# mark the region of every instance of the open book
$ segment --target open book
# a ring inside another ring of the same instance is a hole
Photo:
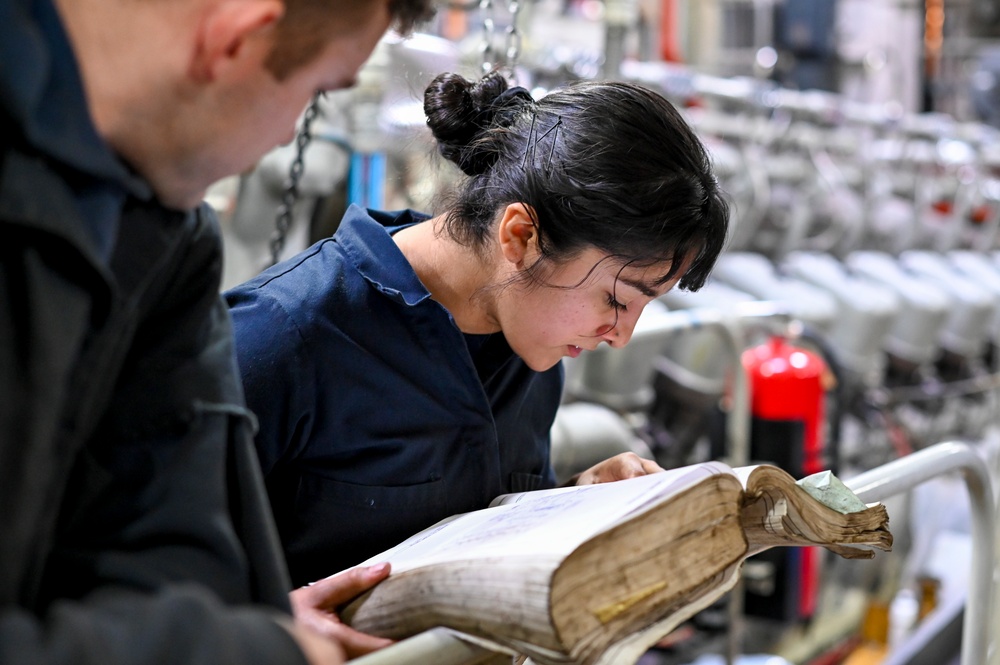
[[[845,557],[872,558],[874,548],[889,550],[892,542],[886,510],[880,503],[867,506],[841,485],[835,493],[846,508],[812,489],[808,491],[780,468],[766,465],[733,469],[719,462],[708,462],[624,481],[504,495],[489,508],[448,518],[364,563],[392,562],[392,576],[341,610],[341,619],[363,632],[400,639],[440,625],[455,629],[503,651],[530,656],[537,663],[631,663],[675,627],[709,605],[735,585],[744,559],[771,546],[823,545]]]

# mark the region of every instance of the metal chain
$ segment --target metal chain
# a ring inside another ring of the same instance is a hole
[[[507,65],[512,71],[517,64],[520,55],[522,44],[522,35],[518,28],[518,23],[521,7],[522,0],[507,0],[507,7],[510,13],[510,25],[507,27],[505,48]]]
[[[482,57],[481,69],[484,75],[488,73],[494,68],[495,62],[495,51],[493,43],[495,27],[493,0],[480,0],[479,8],[483,15],[483,22],[482,43],[480,48]]]
[[[290,166],[289,173],[282,196],[282,200],[278,210],[275,223],[276,228],[270,243],[272,265],[277,264],[281,253],[284,248],[293,217],[293,209],[299,194],[298,188],[304,171],[304,153],[312,138],[311,125],[319,113],[319,106],[320,94],[317,93],[305,111],[300,128],[296,136],[296,155]]]

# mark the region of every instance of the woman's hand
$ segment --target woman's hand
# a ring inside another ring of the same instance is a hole
[[[665,470],[654,461],[642,458],[634,453],[629,452],[620,454],[598,463],[575,477],[575,482],[571,483],[577,485],[596,484],[616,481],[641,476]]]
[[[354,630],[340,621],[336,609],[384,580],[390,574],[390,564],[383,563],[372,566],[353,568],[333,576],[294,590],[289,596],[296,621],[339,643],[349,659],[375,651],[393,643],[390,639],[373,636]]]

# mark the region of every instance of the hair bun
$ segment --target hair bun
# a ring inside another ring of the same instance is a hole
[[[455,163],[468,175],[477,175],[486,171],[496,161],[496,153],[487,146],[477,146],[475,142],[480,134],[495,124],[498,114],[511,106],[511,100],[524,98],[519,88],[508,89],[508,82],[499,72],[492,72],[478,81],[472,82],[457,74],[451,73],[440,74],[429,84],[424,95],[424,110],[428,126],[439,145],[439,150],[444,157]],[[531,95],[524,91],[529,100]]]
[[[519,86],[506,89],[494,98],[489,106],[492,113],[492,123],[504,127],[512,125],[518,115],[527,107],[534,105],[534,100],[528,90]]]

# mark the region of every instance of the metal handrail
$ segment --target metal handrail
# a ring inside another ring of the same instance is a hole
[[[991,608],[994,585],[994,499],[989,469],[980,454],[968,443],[952,441],[937,444],[893,461],[847,480],[845,484],[865,502],[879,501],[906,492],[923,483],[945,474],[961,472],[969,493],[972,523],[971,570],[962,632],[961,665],[984,665],[987,661],[990,637],[994,631],[990,630]],[[890,655],[884,664],[908,662],[904,648]]]

